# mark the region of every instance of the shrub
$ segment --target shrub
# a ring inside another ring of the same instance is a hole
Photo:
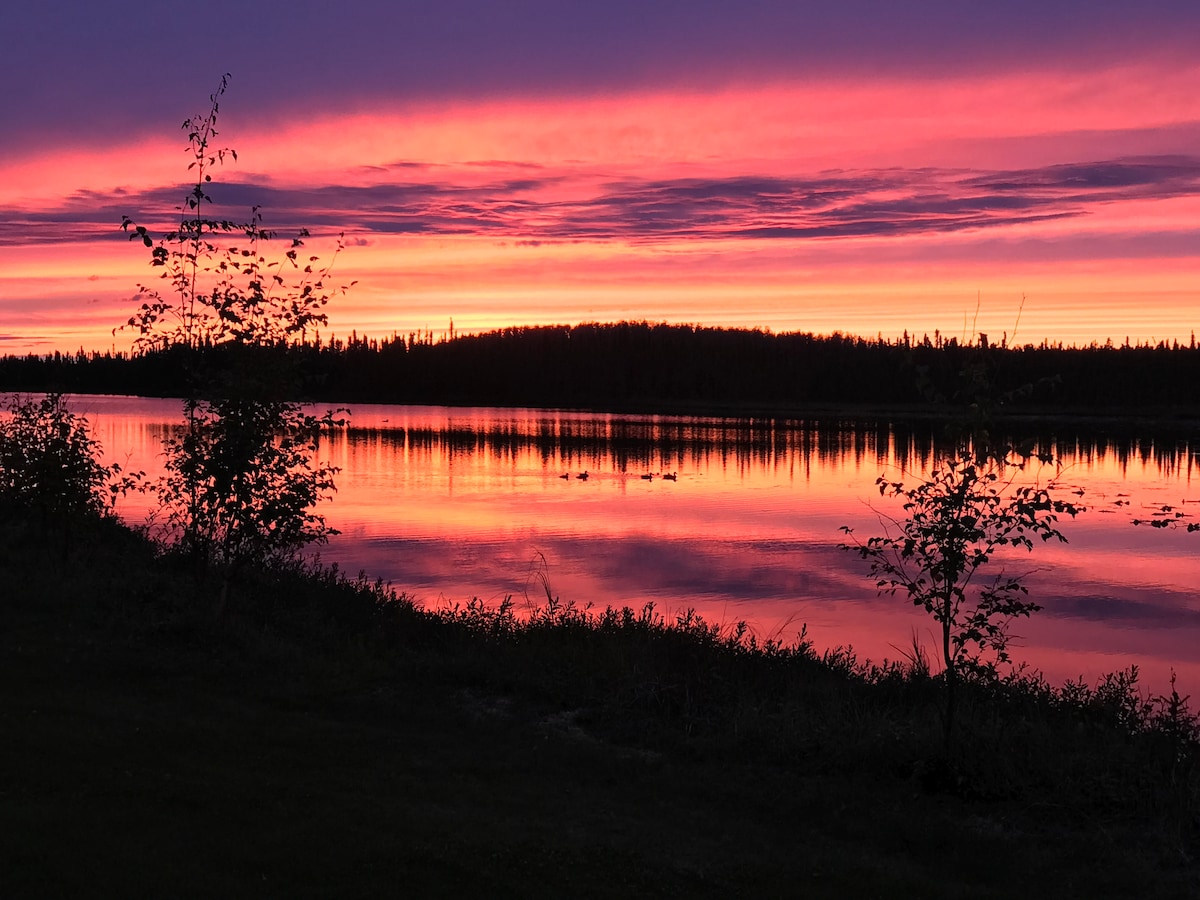
[[[313,507],[334,488],[335,467],[314,462],[320,430],[343,423],[332,414],[307,415],[294,399],[301,386],[292,374],[274,367],[264,350],[303,340],[308,328],[327,323],[323,308],[336,291],[325,288],[333,261],[319,267],[317,256],[301,256],[308,232],[302,230],[279,260],[269,261],[263,246],[271,239],[257,206],[244,224],[206,216],[213,167],[237,155],[232,149],[214,147],[220,100],[228,84],[228,74],[212,96],[210,112],[184,121],[195,180],[179,209],[180,226],[155,240],[148,229],[123,216],[122,228],[151,251],[150,263],[170,287],[163,291],[139,285],[140,305],[124,326],[137,331],[137,348],[182,347],[188,368],[189,391],[185,404],[186,434],[165,442],[167,474],[156,486],[171,546],[195,556],[202,567],[217,566],[223,578],[219,612],[239,569],[249,563],[269,564],[294,557],[306,544],[323,541],[332,531]]]
[[[312,508],[334,488],[335,467],[313,463],[321,431],[336,424],[329,413],[322,417],[305,414],[293,402],[226,399],[203,403],[194,411],[189,430],[165,442],[167,475],[154,489],[158,493],[167,529],[180,549],[196,554],[232,574],[247,564],[270,564],[290,560],[309,543],[320,542],[333,532]]]
[[[33,519],[41,526],[64,530],[78,520],[110,514],[115,498],[130,484],[130,477],[121,478],[118,464],[104,465],[99,461],[101,446],[91,433],[86,419],[71,412],[61,394],[52,393],[39,400],[12,396],[8,406],[9,417],[0,423],[0,516],[11,519]]]
[[[1049,488],[1014,484],[1014,475],[1024,469],[1023,461],[1009,462],[964,450],[941,463],[925,480],[912,487],[880,477],[876,483],[881,495],[903,499],[904,519],[891,521],[885,534],[842,547],[856,552],[869,563],[879,592],[894,595],[898,592],[929,614],[940,627],[940,652],[946,689],[945,739],[948,752],[953,740],[958,682],[965,677],[995,678],[998,664],[1007,662],[1008,623],[1015,617],[1028,616],[1041,607],[1027,599],[1028,592],[1020,576],[1007,573],[1003,568],[989,580],[984,572],[999,549],[1010,547],[1032,551],[1035,541],[1067,541],[1056,525],[1059,514],[1076,515],[1078,507],[1052,496]],[[852,530],[843,526],[842,531],[852,537]]]

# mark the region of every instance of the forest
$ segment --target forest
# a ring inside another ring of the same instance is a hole
[[[180,346],[144,350],[0,357],[0,390],[183,396],[195,362],[182,357],[198,351],[219,368],[221,354],[251,352],[271,355],[270,365],[287,367],[299,373],[305,399],[326,401],[589,408],[619,411],[806,411],[868,407],[876,411],[919,409],[946,402],[966,406],[985,396],[1003,412],[1153,415],[1168,418],[1200,412],[1200,351],[1195,344],[1095,344],[1087,346],[990,344],[985,334],[968,343],[941,335],[889,339],[631,322],[609,324],[519,327],[472,335],[417,333],[373,340],[356,335],[257,349],[216,347],[192,351]]]

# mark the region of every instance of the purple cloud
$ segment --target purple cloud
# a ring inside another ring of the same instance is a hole
[[[1172,156],[1113,160],[984,173],[926,169],[843,171],[794,178],[754,176],[620,181],[596,188],[589,182],[573,183],[569,176],[504,178],[481,185],[462,185],[432,173],[428,180],[383,181],[363,186],[332,184],[300,189],[247,181],[213,185],[214,216],[239,219],[254,205],[262,206],[268,227],[287,235],[303,227],[356,234],[471,234],[523,241],[579,240],[653,242],[683,238],[791,238],[919,235],[992,228],[1086,215],[1090,208],[1118,200],[1164,199],[1200,195],[1200,157]],[[53,209],[0,209],[0,246],[39,242],[59,243],[113,235],[120,218],[146,209],[166,228],[186,188],[172,185],[139,193],[80,191]]]

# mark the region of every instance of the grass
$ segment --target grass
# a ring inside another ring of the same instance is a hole
[[[583,611],[551,601],[526,619],[476,603],[425,611],[383,587],[312,566],[253,575],[240,585],[221,621],[210,614],[217,589],[115,523],[99,523],[66,554],[53,542],[11,526],[0,538],[0,832],[0,891],[5,897],[110,896],[403,896],[576,897],[1200,897],[1198,746],[1194,720],[1180,704],[1146,701],[1126,676],[1059,690],[1028,674],[973,689],[964,705],[959,756],[942,758],[938,680],[912,666],[866,669],[846,650],[818,656],[810,646],[759,645],[690,617],[667,622],[649,610]]]

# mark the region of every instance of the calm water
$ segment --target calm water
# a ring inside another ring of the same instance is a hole
[[[931,623],[900,598],[877,597],[862,561],[838,549],[843,524],[864,538],[881,532],[880,516],[896,511],[873,488],[878,474],[920,476],[930,461],[934,429],[840,426],[824,423],[623,416],[526,410],[355,406],[351,430],[326,441],[322,456],[341,468],[338,494],[323,510],[339,534],[321,557],[386,580],[431,606],[477,597],[496,603],[510,595],[519,605],[544,599],[544,579],[562,600],[597,606],[654,604],[669,616],[692,608],[719,624],[746,620],[760,637],[794,638],[804,623],[818,647],[851,643],[862,657],[893,658],[916,636],[933,649]],[[1132,527],[1131,519],[1165,503],[1200,513],[1200,458],[1183,442],[1081,440],[1060,435],[1054,451],[1063,459],[1063,470],[1042,469],[1034,477],[1083,491],[1088,512],[1062,525],[1070,544],[1042,546],[1006,561],[1010,571],[1026,572],[1030,595],[1046,609],[1015,625],[1014,657],[1042,670],[1055,682],[1139,664],[1144,684],[1162,691],[1173,667],[1186,690],[1200,691],[1200,534]],[[110,459],[151,472],[160,471],[159,442],[181,415],[177,401],[78,396],[71,405],[92,421]],[[146,500],[130,497],[121,510],[133,522],[144,517]]]

